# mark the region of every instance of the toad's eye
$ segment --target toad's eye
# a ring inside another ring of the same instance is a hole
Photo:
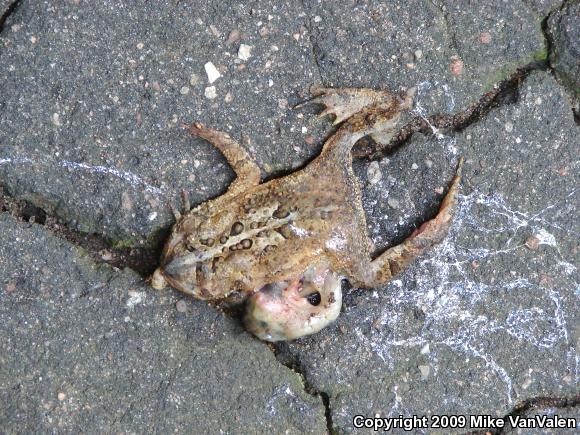
[[[314,306],[318,306],[320,304],[321,300],[321,296],[319,292],[314,292],[307,296],[307,299],[310,304]]]

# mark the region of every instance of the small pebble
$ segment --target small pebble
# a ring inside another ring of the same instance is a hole
[[[194,86],[199,83],[199,77],[197,74],[193,73],[190,75],[190,79],[189,82],[191,86]]]
[[[185,313],[187,310],[187,301],[186,303],[185,299],[182,299],[178,301],[177,300],[175,307],[176,305],[176,310],[181,313]]]
[[[456,76],[458,76],[462,74],[464,66],[464,63],[458,58],[454,58],[451,63],[450,66],[451,73]]]
[[[180,90],[180,94],[185,95],[189,94],[190,90],[190,88],[186,86],[182,86]]]
[[[213,99],[217,97],[216,87],[214,86],[208,86],[210,87],[206,87],[204,93],[205,97],[209,99]]]
[[[537,250],[539,246],[540,242],[540,240],[537,236],[533,235],[532,235],[525,241],[525,245],[531,250]]]
[[[220,36],[220,32],[219,31],[216,27],[215,25],[211,24],[210,23],[209,28],[210,30],[215,37],[219,37]]]
[[[513,124],[513,123],[509,121],[505,123],[504,127],[506,132],[511,133],[513,130],[514,125]]]
[[[420,370],[421,374],[422,380],[424,380],[428,379],[430,372],[430,366],[426,365],[419,365],[418,368]]]
[[[387,200],[387,204],[392,208],[394,209],[398,209],[400,205],[398,200],[390,196],[389,196]]]
[[[241,34],[240,36],[240,31],[237,29],[233,29],[229,34],[227,40],[225,41],[226,45],[230,45],[240,40]]]
[[[414,162],[411,166],[412,171],[413,170],[417,170],[418,169],[418,165],[415,163]]]
[[[139,43],[135,46],[140,50],[144,48],[144,44],[140,42],[141,43]]]
[[[54,125],[58,127],[62,125],[60,119],[60,115],[57,113],[53,113],[51,120]]]
[[[208,79],[209,84],[211,84],[221,77],[221,75],[215,66],[212,62],[207,62],[204,66]]]
[[[240,46],[238,50],[238,58],[244,61],[246,61],[251,58],[251,54],[252,46],[251,46],[244,44],[240,44]]]
[[[415,50],[414,55],[417,60],[422,58],[422,50],[417,49],[419,50]]]
[[[490,43],[492,38],[490,33],[488,32],[482,32],[481,34],[480,32],[479,39],[480,43],[484,44],[488,44]]]
[[[63,401],[67,398],[66,397],[65,393],[61,392],[59,392],[57,396],[57,397],[59,401]]]
[[[369,184],[373,185],[377,183],[381,180],[382,176],[382,174],[380,168],[379,163],[375,161],[374,161],[369,164],[369,165],[367,169],[367,177]]]
[[[100,254],[103,261],[110,261],[113,259],[113,255],[110,251],[106,250],[102,250],[98,253]]]
[[[229,92],[227,92],[224,98],[224,102],[229,103],[231,103],[233,100],[233,95]]]

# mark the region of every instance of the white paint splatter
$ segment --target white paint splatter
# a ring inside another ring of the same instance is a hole
[[[544,244],[556,247],[557,245],[556,241],[555,236],[550,233],[544,229],[543,228],[538,231],[533,235],[538,239],[539,245]]]
[[[134,187],[143,187],[146,192],[158,195],[162,195],[162,190],[148,184],[138,176],[130,172],[120,170],[99,165],[93,166],[83,163],[78,163],[65,160],[57,162],[57,164],[63,167],[80,170],[84,170],[91,173],[98,173],[110,175],[122,179],[130,184]]]
[[[25,164],[31,164],[39,166],[59,166],[73,170],[86,172],[94,174],[102,174],[111,176],[120,179],[136,188],[143,188],[144,191],[159,196],[164,194],[164,190],[151,185],[138,176],[130,172],[99,165],[90,165],[83,163],[79,163],[66,160],[57,160],[52,162],[48,161],[33,160],[25,157],[17,157],[15,158],[0,158],[0,165],[10,164],[14,165]]]
[[[513,256],[515,251],[524,250],[521,229],[527,226],[545,244],[554,247],[554,255],[561,256],[556,243],[556,237],[544,228],[555,228],[573,235],[575,230],[560,227],[557,221],[545,215],[550,209],[562,216],[564,208],[556,209],[557,204],[566,204],[575,191],[566,195],[564,199],[548,206],[536,213],[524,213],[512,208],[499,194],[487,195],[476,191],[468,195],[460,195],[456,214],[448,238],[435,248],[430,256],[410,267],[409,272],[417,286],[411,291],[392,281],[384,294],[389,296],[377,319],[377,313],[370,312],[365,320],[357,319],[360,324],[387,325],[390,334],[364,332],[358,326],[354,331],[358,340],[391,368],[396,366],[394,347],[413,347],[430,350],[425,353],[433,367],[437,369],[437,347],[445,346],[452,350],[482,361],[494,373],[504,386],[506,402],[511,405],[517,397],[509,368],[502,367],[499,361],[504,358],[503,352],[489,345],[499,338],[497,334],[507,334],[518,342],[545,350],[556,349],[563,345],[569,348],[567,360],[569,373],[574,373],[577,383],[580,360],[573,350],[573,343],[569,336],[564,303],[561,293],[565,288],[554,289],[522,277],[502,281],[492,274],[474,281],[472,268],[496,256]],[[514,307],[506,312],[480,314],[480,304],[486,303],[489,293],[521,292],[534,293],[525,306]],[[506,234],[505,244],[493,249],[484,247],[470,248],[460,243],[467,243],[458,237],[465,225],[483,241],[485,234]],[[409,306],[419,307],[425,315],[424,327],[418,334],[410,335],[403,326],[407,323],[402,320]],[[570,276],[578,269],[563,258],[558,264]],[[572,280],[570,290],[580,292],[580,287]],[[396,399],[392,409],[397,409],[401,405]],[[571,207],[569,213],[576,213]]]

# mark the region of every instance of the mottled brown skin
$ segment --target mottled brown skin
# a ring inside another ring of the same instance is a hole
[[[260,184],[260,170],[243,148],[226,134],[205,127],[197,122],[186,127],[192,135],[206,139],[222,152],[238,176],[225,194],[178,216],[162,255],[161,264],[151,279],[154,288],[163,288],[165,284],[204,300],[220,299],[235,291],[251,294],[270,284],[299,280],[310,266],[324,263],[335,276],[347,277],[354,286],[374,287],[386,282],[413,259],[445,236],[450,223],[452,210],[459,183],[459,173],[455,178],[436,218],[426,223],[407,240],[372,260],[371,255],[372,245],[366,234],[366,226],[359,187],[352,171],[350,149],[361,137],[371,135],[387,140],[396,133],[395,127],[402,112],[411,108],[414,89],[402,95],[362,89],[322,89],[317,101],[327,106],[323,114],[334,114],[340,127],[326,142],[320,155],[306,167],[287,176]]]

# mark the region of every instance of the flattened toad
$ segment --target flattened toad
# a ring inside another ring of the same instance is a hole
[[[415,89],[402,94],[362,89],[322,89],[319,97],[313,101],[326,105],[323,114],[333,114],[339,128],[324,144],[321,154],[306,167],[287,176],[260,184],[260,170],[243,148],[227,134],[207,128],[199,123],[186,126],[191,134],[209,141],[221,151],[238,176],[224,195],[191,209],[185,200],[185,214],[176,213],[176,222],[163,251],[160,266],[152,276],[151,285],[158,290],[168,285],[199,299],[210,300],[221,299],[236,291],[248,296],[245,321],[247,329],[262,339],[272,341],[292,339],[319,331],[338,317],[341,305],[341,278],[347,278],[354,286],[370,288],[384,284],[416,257],[444,238],[449,227],[460,179],[460,166],[435,218],[425,223],[402,243],[389,249],[373,259],[358,184],[352,171],[350,150],[357,141],[366,135],[379,135],[382,141],[390,140],[396,132],[395,127],[402,112],[411,108]]]

